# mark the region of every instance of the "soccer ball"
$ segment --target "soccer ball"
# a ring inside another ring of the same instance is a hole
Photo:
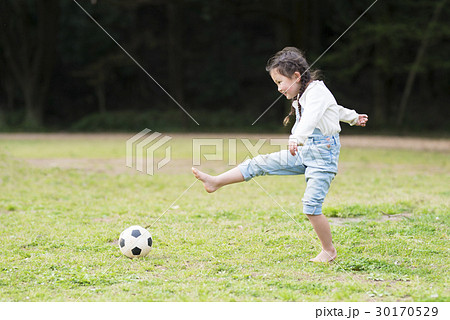
[[[148,230],[140,226],[131,226],[123,231],[120,235],[119,240],[119,246],[121,253],[130,258],[145,257],[150,252],[152,245],[152,239],[151,235]]]

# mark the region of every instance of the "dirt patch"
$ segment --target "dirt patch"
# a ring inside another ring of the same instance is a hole
[[[128,134],[122,133],[62,133],[0,133],[0,139],[7,140],[88,140],[92,139],[103,140],[110,140],[125,139],[124,141],[134,135],[132,133]]]
[[[397,149],[421,151],[450,152],[450,139],[437,139],[406,137],[382,136],[341,136],[341,143],[343,148],[378,148]],[[125,159],[74,159],[55,158],[51,159],[24,159],[34,166],[46,168],[78,169],[93,172],[99,172],[111,174],[145,174],[138,171],[134,168],[127,167],[125,163]],[[22,133],[6,134],[0,134],[0,140],[85,140],[98,140],[103,141],[114,140],[125,141],[134,135],[131,133],[77,133],[73,134],[69,133]],[[287,139],[287,134],[278,134],[274,135],[264,134],[220,134],[190,133],[186,134],[174,133],[176,134],[165,133],[174,139],[215,138],[229,139],[234,138],[238,139],[242,138],[253,139]],[[172,159],[169,163],[156,171],[161,173],[172,174],[189,173],[192,166],[192,159]],[[202,169],[214,174],[222,172],[231,168],[226,163],[219,161],[206,161],[202,163]]]
[[[379,148],[396,149],[420,151],[450,152],[450,139],[435,139],[411,137],[375,136],[341,136],[341,143],[343,147],[370,148]]]
[[[341,143],[343,147],[370,148],[383,148],[430,151],[446,152],[450,152],[450,139],[441,139],[414,137],[386,136],[353,136],[341,135]],[[100,140],[121,140],[125,141],[133,136],[133,133],[12,133],[0,133],[0,139],[9,140],[89,140],[93,139]],[[287,139],[288,134],[258,134],[232,133],[228,134],[188,133],[163,133],[175,139],[180,138],[220,138],[227,139],[231,138],[266,139]]]
[[[27,162],[34,166],[42,168],[51,168],[72,169],[76,169],[89,171],[94,172],[102,172],[107,173],[118,174],[126,172],[128,168],[125,165],[125,159],[73,159],[55,158],[53,159],[26,159],[26,163]]]
[[[147,174],[144,172],[138,171],[135,167],[131,168],[126,166],[125,159],[64,159],[55,158],[53,159],[25,159],[25,161],[33,166],[41,168],[49,168],[72,169],[81,170],[89,172],[104,173],[113,175],[122,174]],[[164,174],[191,174],[192,160],[184,159],[173,159],[160,169],[154,168],[153,174],[163,173]],[[221,161],[210,161],[202,165],[202,169],[211,173],[219,173],[232,168]],[[159,163],[160,159],[155,159],[155,163]]]
[[[405,219],[409,219],[412,215],[412,213],[401,213],[403,214],[398,214],[394,215],[384,214],[378,219],[367,219],[367,217],[358,217],[346,218],[332,217],[328,217],[329,223],[330,225],[335,226],[346,226],[350,224],[359,222],[364,221],[375,221],[379,222],[392,221],[397,221]]]

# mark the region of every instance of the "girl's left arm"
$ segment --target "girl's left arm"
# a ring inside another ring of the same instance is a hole
[[[365,126],[368,120],[368,116],[365,114],[358,114],[355,110],[351,110],[339,105],[338,104],[339,112],[339,119],[340,121],[348,123],[352,126],[356,125],[357,126]]]
[[[345,122],[353,126],[354,124],[355,126],[358,120],[358,114],[355,110],[351,110],[339,105],[338,104],[339,116],[339,121]]]
[[[359,126],[365,127],[367,122],[368,122],[368,115],[366,114],[359,114],[358,116],[358,120],[356,124],[354,125]]]

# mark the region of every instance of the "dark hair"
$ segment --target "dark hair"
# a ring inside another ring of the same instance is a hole
[[[295,97],[294,100],[300,97],[306,89],[308,83],[312,80],[317,80],[319,76],[319,72],[310,69],[309,65],[306,60],[303,53],[298,49],[294,47],[286,47],[278,52],[268,60],[266,67],[266,71],[270,72],[270,71],[275,69],[282,75],[291,78],[295,72],[299,72],[301,76],[300,83],[301,84],[298,96]],[[283,122],[285,127],[290,122],[290,116],[295,114],[295,109],[291,105],[291,111],[285,118]]]

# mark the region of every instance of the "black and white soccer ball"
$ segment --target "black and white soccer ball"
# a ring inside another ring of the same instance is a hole
[[[146,229],[140,226],[131,226],[123,231],[120,235],[119,240],[119,246],[121,253],[130,258],[145,257],[150,251],[153,243],[152,238],[150,232]]]

